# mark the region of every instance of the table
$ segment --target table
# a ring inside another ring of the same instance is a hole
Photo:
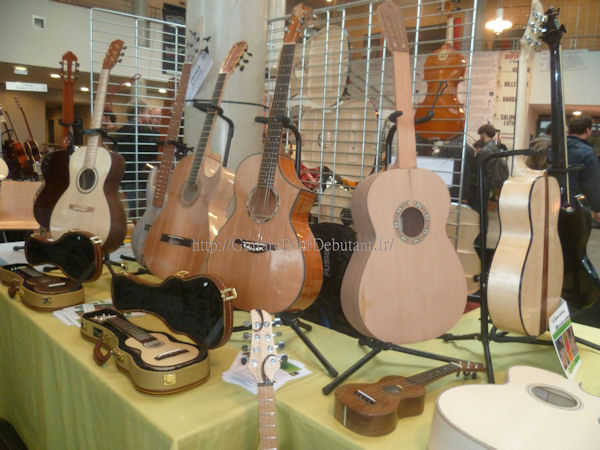
[[[257,449],[258,429],[256,397],[242,388],[222,381],[221,373],[228,369],[243,343],[241,333],[236,333],[226,346],[210,352],[211,375],[206,383],[182,393],[158,396],[148,395],[135,390],[128,377],[117,370],[113,360],[99,368],[92,360],[92,344],[79,336],[79,329],[66,326],[50,314],[31,310],[16,300],[8,298],[6,287],[0,287],[0,416],[12,423],[30,449],[200,449]],[[281,449],[340,449],[379,448],[426,449],[436,396],[449,387],[465,383],[485,383],[485,373],[475,380],[464,381],[453,376],[442,378],[429,386],[424,413],[417,417],[402,419],[393,433],[380,437],[361,436],[344,428],[333,417],[333,394],[325,397],[320,391],[331,379],[292,330],[284,327],[282,339],[286,342],[286,352],[291,358],[304,362],[313,374],[284,385],[276,394],[279,441]],[[491,343],[497,383],[504,382],[507,367],[519,364],[533,365],[559,373],[560,367],[552,347],[518,344]],[[373,382],[388,374],[409,376],[444,363],[389,351],[381,353],[352,377],[348,382]],[[320,326],[316,326],[307,334],[341,373],[370,349],[358,346],[356,340]],[[409,347],[476,361],[483,361],[482,347],[478,341],[459,341],[451,344],[433,340],[413,345]],[[583,364],[576,378],[590,394],[600,395],[600,352],[580,346]],[[109,298],[110,279],[106,269],[99,280],[85,285],[87,302]],[[451,332],[462,333],[479,331],[478,309],[463,316]],[[600,343],[600,330],[575,324],[576,336]],[[166,329],[154,316],[132,319],[139,325],[150,328]],[[236,325],[247,319],[248,313],[235,312]]]

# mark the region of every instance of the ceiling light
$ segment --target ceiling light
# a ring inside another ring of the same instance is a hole
[[[83,86],[79,89],[84,92],[88,92],[89,90],[89,88],[85,86]]]
[[[158,92],[163,94],[167,93],[167,90],[163,88],[159,88],[161,89],[158,89]]]
[[[14,74],[23,75],[28,75],[28,71],[27,67],[23,66],[14,66]]]
[[[499,34],[503,31],[512,27],[512,22],[507,20],[503,19],[503,8],[498,8],[496,11],[496,19],[486,22],[485,28],[491,30],[495,32],[495,34]]]
[[[575,111],[571,114],[574,116],[580,116],[582,113],[582,111]]]
[[[56,79],[60,78],[60,75],[56,73],[51,73],[50,76],[51,78],[55,78]]]

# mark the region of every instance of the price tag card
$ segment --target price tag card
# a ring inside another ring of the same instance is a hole
[[[213,63],[212,59],[207,52],[201,52],[195,59],[195,61],[191,69],[186,95],[185,99],[190,99],[195,98]]]
[[[568,379],[572,379],[575,375],[581,364],[581,356],[577,348],[567,303],[561,298],[561,304],[554,313],[550,316],[549,323],[549,330],[560,362],[565,374]]]

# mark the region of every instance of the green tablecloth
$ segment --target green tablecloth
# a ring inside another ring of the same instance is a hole
[[[50,314],[33,311],[7,296],[6,287],[0,287],[0,416],[13,424],[30,449],[219,449],[256,449],[258,440],[257,410],[256,397],[242,388],[222,381],[221,375],[231,364],[242,344],[241,333],[235,333],[229,344],[210,353],[211,375],[206,383],[185,392],[170,395],[154,396],[136,391],[128,377],[117,370],[113,360],[99,368],[92,360],[92,344],[80,337],[79,329],[66,326]],[[417,417],[402,419],[393,433],[382,437],[367,437],[350,432],[333,418],[333,395],[325,396],[320,391],[330,380],[321,366],[291,329],[283,327],[283,338],[289,357],[304,362],[313,374],[290,382],[276,392],[278,426],[280,449],[388,448],[426,449],[436,396],[448,387],[464,383],[485,383],[484,373],[475,381],[449,376],[429,385],[424,414]],[[526,364],[560,373],[560,367],[553,348],[526,344],[492,344],[492,353],[497,382],[503,382],[508,366]],[[444,363],[389,351],[378,355],[348,381],[373,382],[388,374],[409,376]],[[308,335],[341,373],[369,350],[359,346],[356,340],[316,325]],[[460,341],[449,343],[433,340],[410,347],[475,361],[483,361],[482,345],[477,341]],[[589,393],[600,395],[600,352],[581,346],[583,365],[576,378]],[[110,291],[109,278],[106,273],[96,282],[85,285],[87,301],[107,299]],[[452,331],[460,333],[479,331],[478,310],[465,315]],[[600,343],[600,330],[575,324],[575,332],[580,337]],[[148,328],[164,328],[155,317],[147,316],[133,320]],[[237,325],[247,318],[246,313],[236,312]]]

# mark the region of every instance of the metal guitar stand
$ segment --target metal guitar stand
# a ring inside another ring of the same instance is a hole
[[[532,336],[508,336],[508,332],[500,331],[492,324],[491,331],[489,327],[490,321],[487,299],[487,285],[489,273],[489,265],[486,254],[487,231],[486,220],[480,220],[480,232],[479,241],[481,250],[480,305],[480,332],[462,335],[455,335],[448,333],[441,336],[444,341],[467,340],[476,339],[481,341],[483,346],[488,382],[495,383],[490,349],[489,345],[490,341],[501,343],[525,343],[552,346],[553,342]],[[530,155],[532,150],[514,150],[493,153],[485,157],[479,164],[479,175],[480,213],[487,216],[488,199],[485,194],[486,190],[485,168],[492,159],[503,158],[520,155]],[[589,341],[576,337],[577,342],[600,351],[600,346]],[[581,167],[573,167],[565,170],[570,171],[582,169]]]
[[[226,145],[225,150],[223,154],[223,166],[226,167],[228,160],[230,148],[232,138],[234,134],[234,124],[231,119],[224,115],[223,109],[218,105],[211,102],[195,100],[193,100],[193,106],[197,109],[205,113],[212,112],[217,112],[217,115],[228,123],[228,132]]]

